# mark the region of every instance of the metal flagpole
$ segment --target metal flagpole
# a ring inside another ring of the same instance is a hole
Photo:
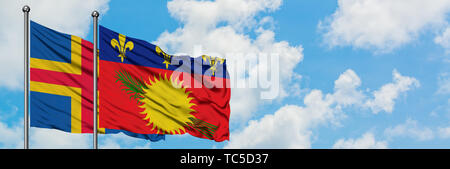
[[[97,64],[98,52],[97,54],[98,44],[97,40],[98,34],[98,20],[99,14],[96,10],[92,12],[93,22],[93,34],[94,38],[93,41],[94,45],[93,50],[94,55],[93,64],[93,95],[93,122],[93,147],[94,149],[98,149],[98,137],[97,133],[98,125],[97,114],[98,116],[97,107]]]
[[[29,133],[29,104],[29,15],[30,7],[26,5],[22,7],[22,11],[24,12],[24,149],[28,149],[29,147],[29,137],[28,139]]]

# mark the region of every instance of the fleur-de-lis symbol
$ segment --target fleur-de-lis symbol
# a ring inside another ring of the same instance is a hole
[[[215,57],[206,55],[202,55],[202,59],[206,62],[207,61],[209,61],[209,65],[211,66],[209,70],[213,71],[212,72],[213,77],[215,74],[217,63],[220,62],[220,64],[223,64],[225,60],[225,59]]]
[[[118,39],[112,39],[111,42],[112,47],[115,48],[117,47],[119,51],[119,55],[116,57],[120,57],[121,58],[121,62],[123,62],[126,57],[125,54],[128,48],[129,51],[133,50],[134,46],[134,43],[131,41],[126,42],[126,36],[122,34],[119,34],[119,38],[118,36],[119,41],[116,40]]]
[[[160,56],[162,55],[164,59],[163,64],[166,64],[166,69],[168,69],[168,65],[171,64],[171,57],[173,57],[173,56],[166,53],[158,46],[156,46],[155,49],[156,53]]]

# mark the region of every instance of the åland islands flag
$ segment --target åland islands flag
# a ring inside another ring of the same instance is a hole
[[[30,31],[31,35],[30,40],[31,51],[30,56],[30,126],[35,127],[57,129],[67,132],[76,133],[93,133],[93,49],[93,44],[76,36],[60,33],[31,21]],[[99,128],[99,133],[114,133],[123,132],[128,135],[134,137],[147,139],[153,141],[164,139],[164,135],[145,135],[111,129]]]
[[[100,114],[100,127],[124,130],[136,133],[147,134],[183,134],[188,133],[196,137],[220,141],[229,140],[230,90],[225,60],[204,55],[202,57],[192,58],[188,56],[175,56],[167,54],[159,47],[145,41],[129,37],[100,26],[100,76],[99,80]]]

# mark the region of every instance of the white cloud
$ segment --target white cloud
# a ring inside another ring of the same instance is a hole
[[[442,138],[446,139],[450,138],[450,127],[439,127],[437,130],[437,132],[440,138]]]
[[[91,141],[92,135],[86,134],[74,134],[52,129],[48,129],[31,127],[29,130],[29,144],[30,148],[42,148],[46,149],[51,148],[70,148],[68,149],[77,148],[91,148]],[[0,121],[0,148],[13,148],[22,149],[24,145],[23,124],[23,119],[19,119],[19,120],[7,123],[3,121]]]
[[[438,127],[438,131],[439,137],[447,139],[448,138],[450,138],[450,127],[440,127],[439,129]]]
[[[382,110],[392,112],[394,101],[401,92],[405,92],[409,89],[411,85],[418,85],[418,81],[413,78],[402,76],[395,70],[393,72],[393,78],[394,82],[386,84],[379,90],[374,92],[374,99],[368,99],[359,88],[362,82],[353,70],[349,69],[342,73],[334,83],[334,89],[333,93],[323,95],[321,90],[312,90],[304,98],[304,106],[288,105],[283,106],[273,114],[268,114],[258,120],[251,120],[245,128],[231,133],[230,142],[224,148],[311,148],[311,139],[314,135],[313,130],[319,126],[329,124],[339,126],[341,119],[347,117],[343,110],[351,106],[362,107],[369,105],[378,112]],[[344,148],[369,146],[370,145],[374,148],[386,148],[388,144],[384,141],[376,141],[370,133],[362,136],[363,138],[346,140],[342,139],[336,143],[335,147]],[[425,138],[427,133],[421,133],[417,130],[406,130],[417,135],[423,134]],[[396,134],[396,130],[401,130],[401,126],[389,133]]]
[[[437,93],[440,94],[450,94],[450,74],[448,73],[442,73],[438,78],[438,88]]]
[[[324,101],[321,91],[314,90],[305,98],[305,102],[308,102],[306,100],[314,100],[318,104],[307,108],[291,105],[284,106],[272,115],[266,115],[259,120],[253,120],[249,122],[248,126],[241,131],[235,133],[231,133],[231,138],[229,143],[224,148],[311,148],[311,138],[312,132],[309,130],[313,123],[317,123],[331,114],[331,110],[328,106],[329,104]],[[311,110],[315,108],[318,110]]]
[[[359,77],[350,69],[340,75],[335,82],[335,88],[334,93],[323,95],[321,90],[313,90],[304,97],[304,106],[286,105],[281,108],[273,114],[269,114],[258,120],[251,120],[245,129],[231,133],[231,137],[230,142],[224,148],[311,148],[311,143],[312,129],[317,126],[325,124],[338,124],[340,119],[345,116],[340,109],[358,103],[357,98],[362,97],[357,89],[361,83]]]
[[[422,141],[430,140],[434,138],[434,134],[433,130],[427,127],[422,127],[418,126],[417,121],[411,119],[407,119],[405,123],[401,124],[398,125],[394,127],[390,127],[385,130],[385,134],[388,138],[401,137],[407,137]]]
[[[293,46],[286,41],[275,41],[275,33],[270,28],[273,22],[269,16],[260,18],[255,16],[277,10],[280,6],[283,0],[226,0],[206,1],[184,0],[168,1],[168,9],[170,14],[183,23],[182,27],[177,28],[174,32],[163,32],[154,43],[171,53],[183,53],[196,57],[202,54],[224,57],[228,59],[245,58],[249,60],[255,60],[260,53],[277,53],[280,57],[280,69],[279,76],[280,85],[279,99],[286,97],[289,90],[289,84],[295,67],[303,58],[303,49],[301,45]],[[256,111],[265,100],[260,99],[262,88],[233,89],[231,96],[231,108],[233,112],[230,121],[239,122],[244,122],[252,116],[252,112]],[[260,64],[256,64],[246,70],[241,69],[237,70],[238,65],[230,62],[227,66],[231,76],[232,81],[239,83],[244,83],[260,74],[270,74],[271,70],[267,66]],[[202,48],[202,53],[197,53],[193,47],[200,45]],[[250,37],[248,33],[255,33],[255,38]],[[269,23],[268,29],[263,28]]]
[[[441,45],[445,50],[446,48],[446,53],[450,53],[450,27],[447,27],[443,32],[442,34],[437,36],[438,37],[435,37],[434,41],[435,43]]]
[[[226,22],[235,27],[250,26],[249,24],[253,24],[256,22],[254,17],[257,13],[265,11],[273,11],[278,9],[282,2],[282,0],[223,0],[207,1],[185,0],[175,0],[168,2],[168,10],[172,16],[190,26],[197,25],[198,28],[211,28],[215,27],[217,23]]]
[[[22,127],[19,125],[10,126],[7,124],[0,121],[0,146],[1,144],[0,148],[23,148],[23,127]]]
[[[49,149],[85,149],[92,148],[92,134],[87,134],[69,133],[54,129],[49,129],[30,127],[30,148]]]
[[[333,97],[338,104],[345,105],[360,104],[363,99],[365,97],[361,90],[355,90],[361,85],[361,81],[360,79],[353,70],[349,69],[341,75],[335,82],[335,92],[333,95]]]
[[[374,136],[373,133],[367,132],[359,138],[355,139],[349,138],[351,139],[339,139],[333,146],[333,148],[338,149],[384,149],[388,148],[388,144],[387,141],[377,141]]]
[[[0,76],[2,77],[0,80],[0,87],[6,87],[10,89],[21,89],[23,80],[23,14],[22,9],[23,5],[27,4],[31,7],[30,16],[32,20],[49,27],[58,31],[83,37],[85,37],[90,29],[91,22],[91,13],[93,10],[97,10],[103,15],[108,9],[108,0],[90,1],[76,0],[68,1],[50,0],[32,1],[28,0],[10,1],[1,1],[0,3],[0,29],[0,51],[4,51],[0,58]]]
[[[395,99],[397,99],[400,94],[405,92],[415,87],[419,87],[420,85],[419,81],[416,79],[412,77],[402,76],[398,71],[394,69],[392,75],[393,73],[393,83],[389,83],[385,85],[384,85],[378,90],[373,92],[373,94],[374,98],[366,101],[364,106],[365,106],[371,109],[373,113],[377,114],[378,112],[383,111],[390,113],[393,111],[393,108],[395,104]]]
[[[99,148],[104,149],[119,149],[123,148],[140,149],[150,149],[150,141],[148,140],[127,136],[127,135],[122,133],[118,133],[118,134],[99,135]]]
[[[54,129],[38,128],[32,126],[29,130],[29,138],[30,140],[29,145],[31,149],[88,149],[92,148],[92,134],[88,134],[70,133]],[[118,149],[122,148],[143,149],[149,149],[151,143],[147,140],[131,137],[119,132],[118,134],[99,134],[98,137],[99,142],[98,145],[100,149]],[[12,149],[10,148],[22,149],[24,145],[23,130],[23,118],[12,125],[0,121],[0,149],[3,148]]]
[[[323,21],[319,23],[319,28],[325,31],[324,36],[325,42],[332,47],[339,46],[353,46],[356,48],[373,49],[379,52],[386,52],[399,47],[412,41],[417,38],[419,34],[425,30],[432,28],[437,28],[447,26],[446,17],[450,10],[450,1],[446,0],[427,0],[429,1],[418,0],[338,0],[338,7],[334,14],[333,14]]]

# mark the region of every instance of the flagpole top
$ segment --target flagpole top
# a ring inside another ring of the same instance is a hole
[[[92,13],[92,17],[98,17],[99,16],[99,12],[97,11],[93,11]]]
[[[26,6],[23,6],[22,11],[25,12],[29,12],[30,11],[30,7],[28,5],[24,5]]]

